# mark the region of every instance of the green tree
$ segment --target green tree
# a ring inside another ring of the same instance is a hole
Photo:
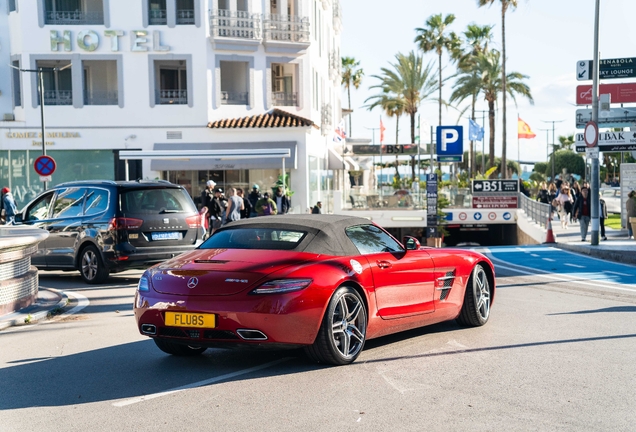
[[[501,78],[501,53],[496,50],[491,50],[478,56],[476,66],[479,71],[481,81],[481,92],[488,106],[489,127],[490,131],[489,138],[489,167],[495,166],[495,105],[499,96],[503,91],[503,84]],[[518,72],[512,72],[507,75],[506,79],[507,83],[506,92],[515,102],[518,95],[525,97],[533,104],[534,102],[529,86],[523,80],[529,77]],[[507,165],[502,157],[502,165]],[[505,178],[506,174],[501,174]]]
[[[581,176],[585,176],[585,162],[582,156],[570,150],[557,150],[550,158],[546,170],[551,171],[553,161],[551,160],[554,158],[555,173],[558,174],[565,168],[569,174],[576,174]]]
[[[571,135],[564,136],[560,136],[559,135],[558,140],[560,144],[559,149],[563,149],[572,150],[572,148],[575,142],[574,140],[574,136],[573,134]]]
[[[442,91],[443,82],[442,75],[442,55],[444,51],[448,52],[452,60],[458,59],[461,54],[460,49],[461,41],[455,32],[447,32],[447,28],[455,21],[455,15],[449,14],[444,17],[441,13],[429,17],[426,22],[426,27],[422,28],[416,28],[417,35],[415,41],[423,52],[427,52],[434,51],[438,56],[438,85],[439,97],[438,101],[439,111],[439,125],[442,125],[442,102],[443,104]]]
[[[364,73],[363,69],[359,67],[361,63],[352,57],[341,57],[342,73],[342,84],[347,89],[348,105],[349,110],[351,110],[351,94],[350,89],[352,85],[356,90],[360,87]],[[349,135],[352,136],[352,117],[349,113]]]
[[[437,83],[431,72],[432,68],[431,63],[424,67],[422,57],[412,51],[407,55],[399,53],[395,56],[396,62],[390,64],[391,68],[381,68],[381,74],[372,76],[381,82],[371,88],[380,88],[381,93],[371,98],[377,100],[378,95],[381,99],[386,90],[391,98],[403,101],[404,113],[410,116],[410,131],[411,143],[415,143],[415,133],[416,115],[420,106],[423,102],[431,99],[431,95],[437,90]],[[413,156],[411,161],[412,175],[412,181],[415,181],[415,160]]]
[[[547,175],[548,165],[548,163],[546,162],[536,162],[533,168],[534,173],[535,172],[544,175],[544,176]]]
[[[471,111],[470,118],[475,121],[475,108],[478,94],[482,91],[481,82],[477,65],[479,55],[488,51],[492,38],[492,26],[481,26],[474,24],[469,24],[464,34],[462,54],[458,63],[459,75],[453,87],[454,91],[451,95],[450,103],[460,103],[467,98],[471,97]],[[475,167],[475,156],[473,145],[473,140],[470,144],[468,157],[470,162],[468,165],[469,175],[472,178]],[[460,116],[466,111],[462,110]]]
[[[501,71],[502,93],[502,119],[503,123],[502,125],[503,129],[502,134],[503,138],[502,157],[503,165],[506,166],[506,154],[507,142],[506,135],[507,131],[506,122],[506,96],[508,92],[508,85],[507,80],[508,76],[506,72],[506,58],[505,19],[506,13],[509,8],[516,8],[518,5],[518,0],[499,0],[501,4],[502,41],[502,62]],[[491,5],[497,0],[477,0],[479,8],[486,5]],[[503,173],[503,178],[506,178],[506,172]]]

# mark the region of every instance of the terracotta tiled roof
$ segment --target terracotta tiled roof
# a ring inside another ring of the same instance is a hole
[[[207,126],[209,128],[225,129],[234,128],[266,128],[289,127],[308,127],[312,126],[317,127],[311,120],[277,109],[273,109],[265,113],[257,115],[239,118],[217,120],[213,122],[209,122]]]

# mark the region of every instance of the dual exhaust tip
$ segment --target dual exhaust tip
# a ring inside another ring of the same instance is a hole
[[[239,329],[235,332],[244,340],[253,341],[263,341],[268,339],[266,335],[262,332],[258,330],[252,329]],[[151,324],[141,324],[141,333],[148,335],[153,336],[157,334],[157,329],[155,325]]]

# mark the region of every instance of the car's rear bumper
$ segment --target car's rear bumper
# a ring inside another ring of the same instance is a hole
[[[173,341],[205,346],[234,346],[239,345],[280,347],[282,345],[309,345],[313,343],[320,327],[324,311],[332,293],[328,290],[308,289],[299,292],[276,295],[251,295],[244,293],[231,296],[212,296],[190,297],[159,294],[155,292],[136,293],[134,307],[134,311],[139,331],[146,336],[169,339]],[[166,326],[165,315],[167,311],[174,312],[210,313],[216,315],[216,324],[214,328],[194,328]],[[241,336],[243,330],[253,330],[261,332],[266,339],[248,340]],[[155,335],[141,330],[144,325],[155,326]]]
[[[117,250],[104,253],[105,260],[111,272],[121,271],[131,269],[145,269],[155,264],[172,258],[183,253],[189,252],[197,247],[201,243],[200,241],[195,244],[184,246],[177,246],[154,248],[140,248]]]

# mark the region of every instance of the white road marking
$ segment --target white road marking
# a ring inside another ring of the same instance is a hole
[[[551,262],[556,262],[556,260],[548,258],[543,258],[543,260]]]
[[[538,269],[531,269],[526,267],[514,265],[522,268],[535,271],[532,272],[499,264],[497,267],[522,274],[540,277],[563,282],[575,282],[579,285],[585,285],[597,288],[601,287],[609,289],[632,292],[636,292],[636,286],[624,284],[626,286],[634,287],[634,289],[605,285],[601,284],[613,284],[615,283],[604,281],[595,283],[591,283],[579,280],[575,278],[571,278],[552,276],[546,272],[540,273],[536,272],[543,272]],[[496,261],[507,264],[505,261],[495,258],[491,255],[490,257],[492,261]]]
[[[118,407],[122,407],[172,394],[222,381],[239,376],[247,374],[274,366],[281,363],[289,360],[291,358],[284,358],[279,360],[273,361],[265,364],[242,370],[226,374],[209,379],[185,385],[174,389],[152,394],[129,399],[122,401],[113,403],[112,405]]]
[[[532,257],[540,257],[540,255],[536,254],[531,254]]]
[[[636,275],[622,273],[618,272],[610,271],[605,271],[605,273],[608,273],[620,276],[627,277],[633,277]]]
[[[77,293],[73,292],[63,292],[67,297],[71,297],[76,300],[78,304],[70,310],[62,314],[56,316],[47,321],[44,321],[43,324],[47,324],[53,322],[61,320],[69,316],[79,312],[88,306],[90,302],[87,297]]]
[[[564,263],[564,265],[576,268],[585,268],[587,267],[583,266],[575,264],[568,263]]]

